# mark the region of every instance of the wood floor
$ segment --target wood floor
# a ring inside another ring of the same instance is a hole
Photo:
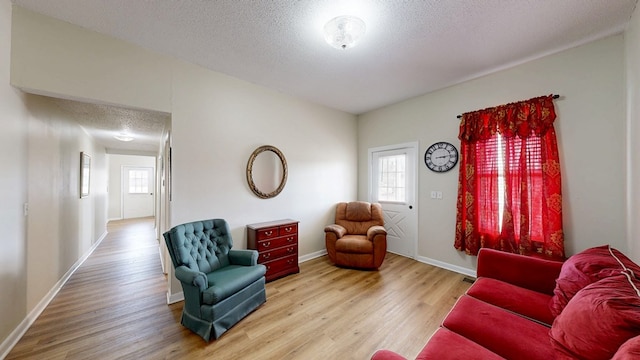
[[[6,359],[313,359],[369,359],[374,351],[381,348],[391,349],[409,358],[415,357],[457,299],[470,286],[461,275],[389,253],[379,272],[344,269],[332,266],[325,256],[300,264],[301,273],[267,283],[267,302],[223,335],[220,339],[208,343],[179,324],[183,302],[166,306],[166,278],[162,273],[152,219],[110,222],[108,235],[96,250],[77,271],[9,354]]]

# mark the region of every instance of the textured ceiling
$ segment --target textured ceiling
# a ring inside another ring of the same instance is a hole
[[[158,152],[163,131],[170,126],[170,114],[150,111],[143,111],[98,104],[92,104],[62,99],[51,99],[52,103],[76,120],[84,130],[94,138],[96,142],[105,147],[108,153],[135,154],[147,154],[152,155]],[[114,136],[125,132],[134,137],[135,141],[123,142],[115,139]]]
[[[357,114],[436,90],[622,31],[636,6],[637,0],[355,0],[302,0],[244,1],[236,0],[184,1],[78,0],[12,0],[17,5],[193,63],[329,107]],[[367,29],[363,39],[353,48],[345,50],[332,48],[324,42],[322,28],[326,22],[337,15],[356,15],[366,21]]]

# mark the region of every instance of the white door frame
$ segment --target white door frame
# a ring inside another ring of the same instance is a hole
[[[154,177],[153,181],[149,182],[150,187],[150,191],[152,194],[153,201],[152,214],[151,216],[156,216],[156,203],[157,193],[155,177],[156,176],[155,167],[155,163],[154,166],[130,165],[122,165],[121,170],[121,208],[120,210],[122,219],[125,219],[125,197],[128,193],[128,189],[125,185],[128,183],[128,179],[124,178],[128,175],[128,170],[133,169],[149,169],[149,173]]]
[[[409,180],[409,186],[412,186],[413,199],[409,199],[412,204],[409,204],[412,208],[415,219],[414,223],[415,225],[414,232],[415,236],[411,249],[412,253],[410,257],[414,259],[417,257],[418,229],[418,187],[419,159],[419,141],[411,142],[377,147],[368,149],[368,187],[367,191],[369,203],[373,200],[373,158],[373,154],[377,152],[397,150],[411,148],[415,154],[414,165],[413,163],[414,172],[413,176]]]

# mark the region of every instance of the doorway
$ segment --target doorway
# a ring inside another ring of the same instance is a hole
[[[417,226],[418,210],[416,205],[417,183],[417,160],[418,142],[409,143],[373,148],[369,149],[369,201],[380,203],[382,207],[387,235],[387,251],[411,258],[415,258],[417,250]]]
[[[155,184],[153,167],[142,167],[122,166],[122,209],[123,219],[137,218],[154,216],[155,204],[154,190]]]

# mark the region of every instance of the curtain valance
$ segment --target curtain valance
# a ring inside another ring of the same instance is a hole
[[[527,100],[498,106],[494,107],[462,114],[460,125],[459,139],[468,142],[474,142],[482,140],[486,140],[498,133],[505,137],[513,137],[517,136],[523,139],[532,136],[543,136],[551,128],[556,117],[553,101],[553,95],[548,95]]]

